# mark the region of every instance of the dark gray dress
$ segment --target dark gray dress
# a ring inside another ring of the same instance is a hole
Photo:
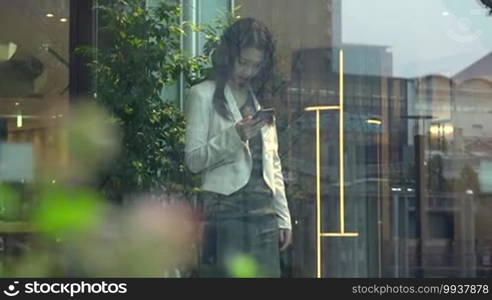
[[[253,167],[249,182],[243,188],[232,194],[227,196],[211,192],[203,192],[201,196],[202,202],[206,216],[206,227],[205,242],[202,255],[201,276],[229,277],[234,275],[230,268],[234,265],[234,259],[244,255],[253,261],[257,271],[254,276],[263,277],[280,277],[279,238],[279,231],[274,208],[273,193],[264,181],[262,163],[262,139],[261,133],[249,140],[249,147],[252,155]],[[256,112],[251,95],[241,110],[243,117]]]

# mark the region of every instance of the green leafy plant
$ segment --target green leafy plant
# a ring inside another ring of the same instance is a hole
[[[206,78],[211,68],[210,55],[219,41],[222,30],[236,19],[235,14],[224,12],[213,23],[201,26],[181,21],[181,6],[173,1],[161,0],[153,7],[146,7],[146,0],[100,0],[95,8],[99,11],[101,40],[99,48],[89,47],[79,47],[78,52],[91,59],[89,66],[93,72],[95,101],[103,105],[110,115],[110,121],[121,128],[121,155],[101,177],[101,187],[110,199],[121,200],[124,195],[142,191],[162,191],[190,193],[195,191],[197,177],[189,174],[184,166],[184,146],[185,120],[182,112],[172,99],[162,99],[162,91],[174,85],[182,74],[185,79],[185,83],[188,87]],[[192,57],[181,49],[181,39],[187,31],[204,33],[206,41],[203,55]]]
[[[102,39],[101,46],[97,49],[90,47],[80,47],[79,52],[91,58],[90,66],[95,79],[94,90],[96,101],[104,106],[110,114],[110,121],[121,128],[121,155],[102,176],[101,185],[109,198],[119,200],[126,194],[141,191],[185,191],[194,182],[183,166],[185,121],[183,114],[172,99],[161,99],[162,90],[174,85],[183,71],[189,79],[198,73],[204,62],[199,58],[188,58],[181,48],[181,38],[189,24],[180,22],[181,12],[180,6],[169,1],[160,1],[156,7],[145,7],[145,0],[101,0],[95,8],[98,10],[102,25],[100,29]]]
[[[219,12],[216,18],[215,18],[209,23],[198,25],[187,22],[183,23],[193,31],[198,32],[205,38],[205,42],[202,53],[190,59],[184,73],[186,81],[191,85],[198,83],[208,77],[212,69],[211,60],[211,56],[214,50],[220,42],[220,37],[223,31],[241,17],[237,16],[237,12],[240,8],[240,6],[236,6],[232,12],[224,10]]]

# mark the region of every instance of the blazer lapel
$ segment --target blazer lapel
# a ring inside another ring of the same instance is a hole
[[[271,146],[266,144],[270,141],[269,137],[271,132],[271,130],[269,130],[270,125],[265,125],[267,126],[263,126],[261,130],[263,145],[264,149],[268,149],[268,146]],[[250,87],[249,91],[253,99],[254,104],[257,111],[261,109],[262,108],[257,99],[254,93]]]
[[[224,93],[229,107],[232,113],[234,120],[237,121],[241,120],[242,118],[241,112],[240,112],[236,102],[228,84],[226,84],[224,89]]]

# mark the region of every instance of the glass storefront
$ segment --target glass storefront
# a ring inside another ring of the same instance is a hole
[[[487,162],[489,158],[487,120],[490,85],[488,70],[492,39],[488,24],[491,20],[485,7],[478,1],[417,1],[410,2],[345,0],[341,1],[312,1],[302,4],[297,1],[240,1],[240,15],[259,18],[272,28],[277,37],[279,67],[286,84],[285,90],[272,101],[281,115],[278,119],[280,147],[288,186],[287,193],[294,216],[294,243],[291,255],[293,276],[354,277],[469,277],[490,276],[490,246]]]
[[[262,94],[261,104],[275,109],[278,154],[291,221],[293,242],[279,257],[282,277],[492,277],[492,133],[487,130],[492,107],[492,17],[484,3],[474,0],[399,1],[389,0],[234,0],[182,0],[180,20],[204,25],[212,23],[226,11],[234,11],[241,19],[252,17],[265,24],[276,42],[272,86]],[[0,0],[0,138],[0,181],[26,194],[39,180],[57,182],[69,167],[69,147],[64,126],[70,107],[83,101],[78,94],[68,95],[77,87],[89,94],[89,83],[81,85],[79,81],[90,76],[88,69],[75,68],[73,48],[82,35],[84,42],[96,41],[105,47],[112,46],[105,43],[98,14],[70,0]],[[184,110],[190,105],[189,83],[183,74],[161,94]],[[15,220],[4,219],[0,224],[1,250],[7,252],[10,238],[26,231],[22,224],[27,221],[20,216]],[[179,43],[188,56],[201,55],[207,46],[207,36],[190,31]],[[201,192],[196,190],[190,203],[200,207]],[[158,0],[142,1],[142,7],[149,9],[159,4]],[[97,30],[80,34],[87,23]],[[19,225],[19,232],[13,231],[9,221]],[[202,175],[214,169],[200,168]],[[78,20],[71,20],[71,13],[77,13]],[[86,82],[94,82],[99,79],[91,77]]]

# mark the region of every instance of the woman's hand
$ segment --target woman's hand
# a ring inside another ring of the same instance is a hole
[[[282,251],[286,250],[289,245],[292,244],[292,231],[289,229],[281,228],[280,231],[280,241],[279,239],[280,245],[280,251]]]
[[[241,140],[246,141],[254,137],[259,133],[261,129],[266,123],[267,122],[262,121],[254,120],[252,116],[248,116],[236,124],[236,129],[241,139]]]

